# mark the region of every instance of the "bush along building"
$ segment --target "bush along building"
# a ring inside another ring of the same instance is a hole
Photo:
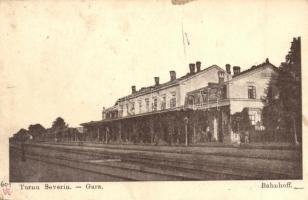
[[[84,128],[85,132],[85,140],[92,141],[97,141],[107,143],[130,143],[153,144],[197,144],[208,142],[239,143],[243,134],[248,133],[262,132],[264,128],[261,121],[261,115],[264,104],[263,99],[266,95],[267,88],[269,83],[275,81],[277,74],[277,68],[267,60],[263,63],[241,72],[240,66],[234,66],[232,72],[230,64],[226,64],[225,69],[215,65],[202,69],[200,61],[189,64],[189,73],[177,79],[175,71],[170,71],[170,80],[165,83],[160,83],[159,77],[154,77],[154,85],[136,90],[136,86],[132,86],[132,91],[130,95],[120,98],[116,101],[114,106],[107,108],[103,108],[101,121],[93,121],[81,124]],[[251,133],[249,139],[253,138]]]

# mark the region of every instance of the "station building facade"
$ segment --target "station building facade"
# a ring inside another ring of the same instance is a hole
[[[209,66],[203,69],[199,61],[189,64],[189,72],[184,76],[177,78],[175,71],[170,71],[170,81],[163,83],[159,83],[159,77],[154,77],[154,85],[136,90],[136,86],[132,86],[132,91],[129,95],[119,98],[114,105],[108,108],[103,108],[102,115],[102,120],[88,122],[81,124],[84,127],[86,140],[94,140],[103,142],[126,143],[146,143],[151,144],[156,143],[179,144],[183,143],[190,144],[194,144],[211,141],[228,143],[239,142],[240,138],[240,129],[232,128],[231,123],[232,119],[232,115],[247,108],[251,125],[262,129],[261,115],[263,106],[263,99],[266,95],[266,91],[268,86],[271,81],[275,80],[277,68],[267,60],[263,63],[241,72],[240,67],[234,65],[232,73],[230,64],[227,64],[224,69],[216,65]],[[209,139],[208,131],[211,134]]]

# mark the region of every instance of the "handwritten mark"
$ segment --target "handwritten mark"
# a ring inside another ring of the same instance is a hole
[[[11,188],[11,184],[3,181],[2,179],[1,184],[1,194],[2,192],[1,197],[1,199],[10,199],[12,192]]]
[[[175,5],[182,5],[188,3],[192,1],[195,1],[193,0],[171,0],[172,4]]]
[[[16,87],[15,86],[7,86],[7,89],[11,89]]]
[[[11,196],[12,193],[11,188],[12,187],[4,186],[6,187],[2,188],[3,194],[6,196]]]

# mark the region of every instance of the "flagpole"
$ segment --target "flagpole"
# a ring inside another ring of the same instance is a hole
[[[181,26],[182,30],[182,40],[183,44],[184,56],[184,61],[186,65],[187,63],[187,59],[186,46],[185,37],[184,30],[183,21],[181,22],[182,28]]]

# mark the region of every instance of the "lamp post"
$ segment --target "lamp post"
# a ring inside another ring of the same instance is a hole
[[[188,117],[186,117],[184,118],[185,130],[185,146],[188,146]]]
[[[57,131],[58,130],[54,131],[55,137],[55,144],[57,141]]]
[[[97,132],[97,140],[99,143],[100,139],[100,129],[98,125]]]
[[[109,127],[106,127],[106,133],[105,137],[106,141],[105,141],[107,145],[108,143],[108,137],[109,131]]]

